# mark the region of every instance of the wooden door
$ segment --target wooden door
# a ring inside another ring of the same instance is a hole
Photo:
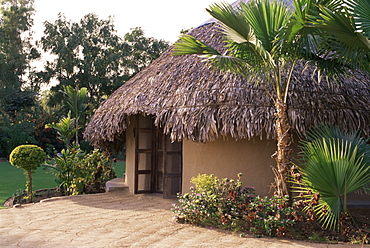
[[[152,118],[150,117],[137,116],[136,120],[135,135],[135,182],[134,193],[163,193],[164,198],[176,197],[177,193],[181,192],[182,180],[182,142],[171,142],[169,136],[164,134],[162,129],[158,129],[154,127]]]
[[[163,178],[162,182],[163,186],[163,197],[166,198],[176,197],[177,193],[181,192],[182,182],[182,142],[171,142],[169,135],[164,135],[163,130],[159,130],[159,135],[163,137],[161,137],[163,149],[162,150],[162,160],[161,158],[163,164],[162,168],[163,172]]]
[[[153,173],[155,169],[155,131],[152,118],[139,115],[136,117],[135,138],[135,173],[134,192],[135,194],[142,193],[150,193],[154,192],[154,175]]]

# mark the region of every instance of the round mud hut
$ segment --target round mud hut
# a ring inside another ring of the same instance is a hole
[[[175,196],[177,192],[186,192],[191,185],[190,178],[207,172],[221,178],[235,178],[241,171],[243,185],[255,187],[256,193],[264,195],[269,193],[274,177],[271,167],[276,162],[270,156],[276,151],[275,130],[275,109],[271,99],[264,89],[236,75],[219,71],[206,64],[201,57],[193,55],[173,56],[172,46],[166,52],[114,92],[95,112],[84,133],[85,138],[95,146],[104,150],[119,151],[126,147],[126,176],[125,181],[132,193],[158,192],[167,197]],[[339,85],[329,85],[323,80],[318,81],[312,74],[312,68],[305,69],[298,65],[293,74],[288,103],[288,112],[293,138],[293,149],[297,152],[297,144],[309,128],[324,123],[336,124],[344,131],[360,131],[367,137],[370,132],[370,78],[360,74],[346,79]],[[224,43],[217,22],[210,21],[192,30],[189,34],[219,50],[224,49]]]

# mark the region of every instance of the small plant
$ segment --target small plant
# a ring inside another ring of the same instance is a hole
[[[55,175],[58,186],[62,193],[67,194],[65,195],[70,195],[75,193],[73,187],[74,187],[73,182],[76,176],[78,165],[81,161],[85,153],[76,145],[73,144],[67,148],[62,150],[61,153],[58,153],[54,160],[50,161],[49,163],[44,165],[46,170],[50,171]]]
[[[45,128],[52,128],[56,130],[59,136],[58,137],[65,145],[68,150],[68,146],[70,146],[72,138],[75,136],[78,131],[78,126],[76,129],[75,119],[70,118],[72,117],[68,113],[68,116],[64,118],[61,119],[59,123],[53,123],[47,124],[46,123]]]
[[[198,192],[203,192],[210,191],[214,190],[217,186],[219,182],[219,179],[215,176],[213,174],[207,175],[209,174],[198,174],[198,176],[196,177],[191,178],[190,182],[194,184],[195,186],[195,190]]]
[[[308,239],[313,242],[326,242],[328,241],[328,237],[324,236],[320,236],[318,233],[314,232]]]
[[[96,149],[85,155],[82,161],[82,167],[83,171],[88,171],[84,180],[84,184],[83,193],[90,193],[105,192],[105,183],[113,178],[117,177],[112,166],[112,161],[108,156],[97,149]]]
[[[27,178],[26,186],[27,192],[27,198],[29,202],[32,202],[32,175],[37,168],[44,162],[46,158],[46,154],[43,149],[35,145],[22,145],[15,148],[11,153],[9,158],[9,162],[14,166],[23,169]]]

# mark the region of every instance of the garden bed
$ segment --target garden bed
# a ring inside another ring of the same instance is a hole
[[[53,188],[51,189],[41,189],[36,191],[35,190],[33,203],[38,202],[45,199],[55,197],[64,196],[57,188]],[[23,193],[15,196],[11,197],[7,200],[5,202],[3,205],[4,207],[11,208],[15,205],[18,204],[27,204],[26,197],[27,195],[24,191]]]

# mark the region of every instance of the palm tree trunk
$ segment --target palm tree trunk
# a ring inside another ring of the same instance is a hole
[[[281,99],[276,99],[275,105],[276,111],[276,126],[277,150],[273,156],[276,161],[277,167],[273,169],[275,176],[275,194],[281,197],[288,195],[291,199],[291,193],[289,188],[288,177],[288,173],[290,172],[291,162],[291,157],[290,159],[292,149],[290,148],[291,142],[291,138],[289,121],[287,111],[287,104]]]

